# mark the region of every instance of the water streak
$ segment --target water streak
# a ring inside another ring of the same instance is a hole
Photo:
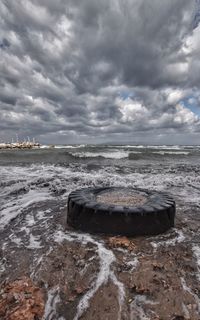
[[[117,279],[114,273],[111,269],[111,266],[116,259],[112,251],[107,249],[102,242],[98,241],[94,239],[88,234],[64,233],[62,231],[58,231],[54,237],[55,241],[59,242],[63,242],[63,240],[72,241],[78,241],[84,244],[91,243],[96,246],[100,264],[100,269],[98,273],[96,278],[92,284],[90,289],[87,292],[82,298],[79,303],[77,308],[77,312],[73,320],[78,320],[88,308],[90,303],[91,298],[92,298],[101,286],[107,283],[109,279],[117,286],[118,290],[118,295],[119,309],[118,320],[120,320],[121,316],[121,310],[124,299],[125,293],[124,287],[122,283]]]

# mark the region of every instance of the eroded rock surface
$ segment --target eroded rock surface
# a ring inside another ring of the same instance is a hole
[[[2,248],[0,252],[0,280],[1,286],[0,309],[0,320],[7,320],[65,320],[91,320],[95,319],[120,320],[200,320],[200,275],[200,259],[198,235],[199,221],[184,221],[179,213],[175,228],[162,235],[147,237],[128,238],[121,236],[116,237],[92,235],[81,233],[66,227],[66,208],[64,207],[55,215],[57,208],[53,201],[48,203],[51,207],[52,213],[48,210],[45,214],[41,214],[41,208],[34,207],[31,212],[27,210],[26,216],[14,222],[14,227],[4,230],[1,234]]]
[[[30,278],[24,277],[11,282],[5,283],[1,286],[0,299],[0,319],[11,320],[23,320],[27,319],[29,320],[42,319],[44,314],[45,302],[44,297],[43,290],[38,287],[32,282]]]

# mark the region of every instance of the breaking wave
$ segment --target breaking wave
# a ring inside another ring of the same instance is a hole
[[[80,318],[90,305],[93,297],[102,285],[106,285],[107,281],[111,281],[116,288],[119,310],[117,319],[122,319],[121,312],[126,304],[126,288],[123,284],[122,277],[118,275],[117,262],[121,254],[119,250],[108,249],[107,243],[96,237],[86,235],[82,236],[79,232],[74,233],[62,229],[66,222],[68,193],[78,188],[100,186],[117,186],[146,188],[169,193],[175,198],[177,206],[177,219],[176,228],[165,234],[148,238],[150,249],[157,254],[160,250],[169,248],[173,250],[177,245],[183,246],[189,244],[196,265],[195,270],[196,281],[199,281],[200,260],[199,237],[197,226],[200,204],[200,166],[197,157],[192,158],[190,152],[194,153],[194,149],[189,150],[176,147],[172,150],[151,148],[149,151],[129,146],[123,147],[104,148],[83,146],[73,148],[69,147],[67,151],[62,149],[17,151],[1,152],[1,158],[5,161],[1,162],[0,173],[0,227],[2,235],[2,250],[7,250],[9,258],[9,252],[26,253],[30,262],[30,274],[33,279],[38,279],[38,275],[46,256],[59,244],[65,241],[92,244],[99,262],[96,274],[92,281],[92,286],[86,290],[77,302],[74,319]],[[57,317],[56,305],[63,301],[60,289],[57,285],[53,288],[49,285],[45,310],[45,318],[52,319]],[[148,318],[145,311],[146,305],[155,303],[147,295],[135,294],[130,304],[132,319],[139,318],[144,319]],[[132,273],[141,263],[140,257],[136,253],[132,253],[125,262]],[[185,291],[192,296],[199,309],[199,299],[196,293],[190,289],[190,282],[187,277],[182,279],[182,286]],[[6,260],[1,259],[0,264],[0,270],[6,277],[6,271],[9,267]],[[139,254],[143,255],[148,248],[144,247]],[[27,157],[30,157],[30,163],[24,164],[22,160],[27,161]],[[23,259],[20,255],[17,261],[21,263]],[[185,315],[189,314],[185,306]],[[37,155],[40,159],[36,163]],[[142,161],[128,161],[138,159]]]
[[[117,159],[121,159],[128,158],[129,154],[129,152],[127,151],[107,151],[103,152],[104,151],[100,152],[81,152],[69,153],[73,156],[79,158],[97,158],[102,157],[100,158]]]
[[[68,193],[77,188],[93,186],[128,186],[144,188],[148,188],[160,191],[166,191],[172,194],[178,200],[193,204],[200,205],[200,176],[198,173],[200,169],[195,172],[192,166],[187,172],[185,166],[181,166],[177,168],[161,167],[156,171],[154,167],[146,170],[144,165],[144,170],[141,169],[140,172],[134,171],[130,168],[126,168],[122,171],[117,167],[108,166],[90,167],[85,164],[77,163],[73,163],[66,167],[59,165],[35,164],[27,167],[17,166],[1,166],[0,199],[1,210],[0,215],[0,222],[1,228],[5,227],[10,221],[14,219],[25,210],[36,204],[43,203],[52,199],[58,200],[60,198],[67,200]]]

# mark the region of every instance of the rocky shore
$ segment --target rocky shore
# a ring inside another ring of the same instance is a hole
[[[24,141],[24,142],[8,143],[0,143],[0,149],[26,149],[39,148],[40,146],[40,144],[36,142]]]
[[[101,158],[93,159],[68,158],[66,150],[43,151],[41,145],[41,150],[19,150],[1,151],[0,216],[0,320],[125,320],[200,320],[200,214],[200,178],[199,151],[194,151],[188,157],[179,159],[171,154],[158,163],[153,157],[139,161],[105,159]],[[121,236],[90,234],[74,230],[67,225],[67,203],[70,192],[85,187],[95,186],[133,186],[139,188],[147,187],[151,190],[163,191],[174,197],[177,209],[175,223],[175,227],[160,235],[128,238]],[[40,162],[36,162],[38,154],[40,154]],[[85,154],[89,151],[87,146]],[[30,163],[26,162],[29,157]]]
[[[165,234],[154,237],[127,238],[123,237],[97,236],[76,232],[65,226],[64,209],[59,218],[55,219],[48,230],[49,234],[48,238],[42,234],[42,225],[40,230],[39,226],[35,229],[34,242],[25,247],[26,239],[20,247],[17,238],[24,233],[23,228],[10,237],[10,245],[4,247],[1,253],[3,271],[0,278],[1,285],[0,300],[0,319],[11,320],[37,319],[44,320],[79,320],[99,320],[103,319],[114,320],[199,320],[200,308],[198,266],[195,256],[195,248],[189,240],[192,226],[177,221],[176,227]],[[39,236],[43,243],[49,243],[49,248],[37,245],[36,240]],[[63,224],[63,228],[54,232],[57,224]],[[36,248],[40,253],[34,253]],[[5,233],[2,237],[7,238]],[[26,235],[28,231],[26,226]]]

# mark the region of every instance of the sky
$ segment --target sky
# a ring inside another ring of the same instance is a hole
[[[200,1],[185,0],[54,0],[0,0],[0,141],[9,141],[18,135],[19,139],[36,138],[40,143],[61,144],[97,143],[168,144],[200,144]]]

